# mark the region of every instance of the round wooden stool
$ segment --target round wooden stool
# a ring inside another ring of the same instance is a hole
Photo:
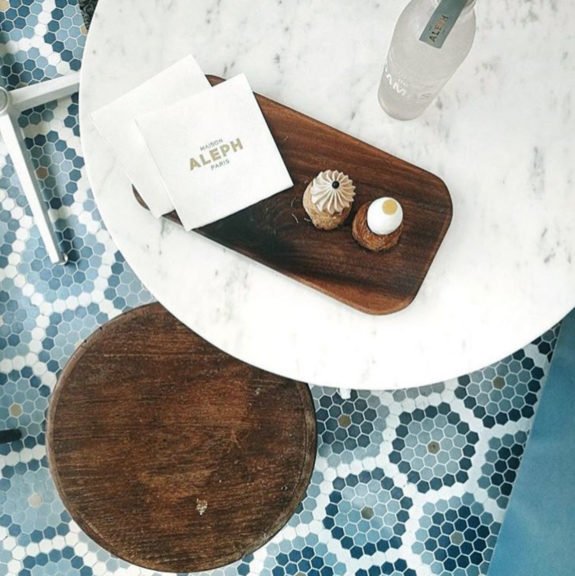
[[[91,538],[117,556],[138,565],[160,571],[188,572],[212,569],[234,561],[262,546],[287,522],[304,495],[313,469],[316,449],[315,414],[308,386],[262,371],[230,357],[194,334],[156,303],[121,315],[97,331],[76,350],[61,376],[52,399],[48,419],[48,452],[51,470],[59,493],[72,517]]]

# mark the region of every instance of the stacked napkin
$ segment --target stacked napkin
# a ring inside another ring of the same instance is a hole
[[[292,186],[293,184],[246,77],[239,75],[212,88],[194,58],[189,55],[93,114],[94,123],[113,151],[133,184],[154,216],[158,217],[175,210],[186,230],[199,227],[229,215]]]

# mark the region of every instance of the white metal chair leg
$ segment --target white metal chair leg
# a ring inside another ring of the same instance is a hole
[[[10,95],[12,107],[20,111],[26,110],[46,103],[61,98],[69,96],[78,91],[80,73],[73,73],[55,79],[31,85],[11,91]]]
[[[34,168],[17,121],[17,115],[24,110],[73,94],[78,90],[79,82],[79,73],[75,73],[59,78],[18,89],[9,92],[0,87],[0,132],[5,142],[21,186],[26,196],[34,218],[49,257],[52,263],[61,263],[66,261],[66,257],[59,248],[56,235],[44,204]]]
[[[38,182],[34,176],[34,169],[23,139],[20,129],[17,125],[17,119],[10,114],[5,114],[0,117],[0,132],[9,151],[10,156],[21,186],[27,198],[35,223],[38,228],[51,262],[55,263],[64,262],[64,257],[58,245],[57,239],[43,202]]]

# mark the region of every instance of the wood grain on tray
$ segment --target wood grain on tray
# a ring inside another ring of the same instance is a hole
[[[263,96],[255,95],[294,183],[293,187],[225,218],[196,230],[196,232],[362,311],[373,314],[385,314],[404,309],[415,298],[453,217],[451,198],[443,181],[434,175]],[[328,169],[343,171],[352,179],[356,187],[356,196],[351,214],[342,227],[328,232],[316,230],[302,207],[302,197],[308,183],[320,172]],[[382,196],[392,196],[401,203],[404,215],[403,231],[398,245],[386,252],[376,253],[360,247],[352,238],[351,225],[354,215],[361,205]],[[173,212],[165,217],[179,223],[177,214]],[[221,82],[220,78],[208,77],[212,85]]]

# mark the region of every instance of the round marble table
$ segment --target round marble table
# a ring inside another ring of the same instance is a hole
[[[376,92],[387,46],[404,1],[324,0],[283,2],[243,0],[100,0],[88,39],[83,66],[80,101],[83,150],[94,194],[106,225],[129,264],[161,303],[198,334],[233,356],[270,371],[310,383],[348,388],[389,388],[422,385],[472,371],[511,353],[559,321],[575,304],[575,225],[572,190],[575,179],[575,110],[570,80],[575,76],[575,5],[569,2],[503,4],[495,0],[482,0],[477,4],[478,31],[472,53],[432,107],[418,120],[404,124],[388,118],[378,106]],[[448,183],[455,207],[452,225],[417,298],[407,309],[393,315],[376,317],[360,313],[166,221],[157,221],[136,203],[124,173],[91,123],[91,113],[190,52],[206,72],[228,77],[245,71],[253,89],[439,175]]]

